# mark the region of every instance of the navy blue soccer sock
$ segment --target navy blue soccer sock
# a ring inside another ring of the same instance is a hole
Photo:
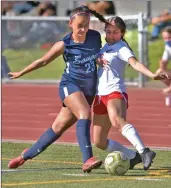
[[[58,135],[52,130],[54,129],[50,128],[48,129],[47,129],[45,133],[40,137],[38,141],[34,144],[32,146],[28,151],[24,153],[23,158],[25,160],[31,159],[38,155],[39,154],[43,151],[50,145],[60,137],[62,135]]]
[[[79,142],[80,149],[82,153],[83,157],[83,163],[84,163],[90,158],[93,156],[92,148],[91,144],[90,135],[90,129],[91,121],[87,119],[81,119],[77,121],[76,129],[78,144]]]

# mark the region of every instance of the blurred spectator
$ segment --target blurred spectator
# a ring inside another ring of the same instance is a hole
[[[90,2],[84,5],[87,5],[90,9],[94,10],[100,14],[105,15],[115,15],[116,13],[114,3],[113,1],[94,1]]]
[[[152,31],[150,39],[150,41],[154,41],[158,39],[160,34],[161,30],[167,26],[171,26],[171,9],[167,9],[169,10],[165,10],[162,14],[157,17],[152,18],[151,23],[154,25]]]
[[[86,2],[80,4],[83,5],[87,6],[91,9],[94,10],[99,13],[103,15],[115,15],[116,13],[115,6],[113,1],[90,1],[92,2],[84,3]],[[66,16],[69,16],[71,12],[71,11],[69,8],[66,12]]]
[[[16,12],[14,10],[14,6],[16,2],[8,1],[2,1],[1,4],[2,7],[1,8],[2,13],[1,14],[3,15],[12,16],[16,15]]]
[[[8,11],[12,12],[11,11],[16,15],[18,15],[22,13],[25,13],[31,10],[33,7],[39,5],[36,2],[32,1],[24,1],[26,2],[22,1],[2,1],[2,15],[7,15],[6,13],[10,12]]]
[[[21,35],[21,23],[11,20],[6,20],[8,21],[4,21],[3,20],[2,25],[3,30],[2,28],[3,37],[2,40],[3,42],[8,40],[12,40],[14,38],[20,37]],[[6,16],[16,16],[17,14],[14,10],[14,5],[18,2],[10,1],[3,1],[2,4],[2,14]],[[4,38],[5,36],[5,40]]]
[[[33,47],[36,43],[43,44],[51,42],[53,42],[55,43],[58,39],[60,32],[57,26],[56,22],[52,21],[37,21],[33,23],[29,31],[22,37],[16,40],[10,41],[9,45],[7,46],[10,48],[18,49],[19,48],[26,48]],[[43,16],[52,16],[56,15],[56,8],[54,5],[50,4],[49,4],[47,8],[44,11],[42,15]]]
[[[21,1],[17,3],[15,3],[13,8],[16,13],[19,14],[25,13],[29,11],[33,8],[33,4],[29,3],[28,1],[24,2],[25,1]]]
[[[171,94],[171,71],[168,67],[168,62],[171,61],[171,26],[167,26],[169,27],[164,28],[162,32],[162,37],[165,43],[165,49],[163,53],[163,57],[162,55],[160,62],[159,63],[159,69],[156,71],[157,73],[162,72],[167,72],[168,76],[169,74],[170,79],[166,80],[163,80],[163,81],[167,87],[163,91],[165,95]]]
[[[55,8],[49,1],[47,1],[39,3],[37,7],[35,7],[28,12],[21,15],[24,16],[41,16],[48,7],[49,6],[53,6]]]

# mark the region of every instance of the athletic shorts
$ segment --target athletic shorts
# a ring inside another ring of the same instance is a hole
[[[116,91],[114,92],[113,92],[107,95],[102,96],[98,95],[96,95],[94,100],[93,107],[93,111],[94,113],[99,115],[106,114],[107,114],[107,104],[110,99],[121,99],[126,101],[127,105],[128,108],[128,95],[125,93],[121,93]]]
[[[70,82],[63,84],[60,85],[59,91],[59,95],[62,101],[62,103],[66,97],[75,92],[79,92],[78,91],[83,93],[87,101],[90,106],[92,105],[94,99],[94,95],[90,96],[91,95],[86,95],[86,94],[82,92],[81,88],[80,88],[76,85],[72,83],[68,83]],[[63,102],[63,106],[64,107],[66,107],[64,104]]]

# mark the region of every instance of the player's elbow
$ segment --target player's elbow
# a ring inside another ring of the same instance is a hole
[[[49,62],[49,61],[43,58],[41,58],[40,61],[40,63],[42,67],[47,65]]]

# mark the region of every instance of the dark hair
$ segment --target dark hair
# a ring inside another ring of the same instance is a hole
[[[78,13],[80,13],[85,14],[83,13],[88,14],[92,14],[102,22],[107,23],[108,23],[106,19],[100,14],[95,11],[88,8],[88,6],[80,6],[82,7],[78,7],[72,10],[70,14],[70,18],[72,19],[72,17]]]
[[[171,34],[171,26],[169,26],[165,27],[162,31],[162,32],[166,32],[170,34]]]
[[[108,3],[109,6],[105,11],[107,15],[115,15],[116,13],[115,6],[113,1],[106,1],[104,2]]]
[[[40,10],[39,15],[43,15],[47,10],[50,10],[54,12],[53,15],[56,15],[56,7],[55,6],[51,4],[47,4],[47,7],[43,9]]]
[[[114,16],[108,19],[107,20],[107,24],[106,22],[105,28],[105,30],[108,24],[109,24],[113,25],[113,21],[115,25],[120,29],[122,33],[125,33],[126,31],[126,25],[122,18],[118,16]],[[125,40],[123,36],[120,38],[127,44],[131,51],[133,51],[126,40]]]

